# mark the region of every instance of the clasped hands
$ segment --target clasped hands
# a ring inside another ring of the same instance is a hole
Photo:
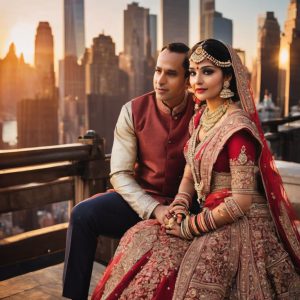
[[[170,234],[177,236],[182,238],[180,226],[180,224],[185,217],[189,214],[188,205],[188,203],[187,203],[181,199],[175,199],[169,206],[159,205],[155,208],[154,214],[155,218],[160,222],[162,227],[165,228],[167,233]]]

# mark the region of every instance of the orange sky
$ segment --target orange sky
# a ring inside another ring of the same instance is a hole
[[[54,36],[56,68],[57,70],[57,60],[63,57],[63,0],[0,0],[0,58],[3,58],[7,51],[10,43],[14,41],[17,49],[17,53],[23,52],[25,57],[25,62],[33,63],[34,49],[34,38],[37,25],[39,21],[48,21],[52,29]],[[234,28],[234,47],[240,48],[246,50],[247,64],[251,68],[251,61],[255,55],[255,51],[257,35],[257,19],[259,14],[263,14],[267,11],[274,11],[282,30],[287,11],[289,0],[216,0],[216,10],[224,14],[222,15],[233,20]],[[108,1],[90,0],[85,0],[86,42],[86,46],[90,47],[93,38],[103,31],[106,34],[111,35],[116,43],[117,53],[123,50],[123,10],[126,9],[127,3],[133,2],[126,0],[112,0]],[[190,43],[191,45],[198,41],[198,23],[199,0],[190,0]],[[159,14],[160,6],[160,0],[141,0],[137,1],[141,6],[150,8],[150,13]],[[160,42],[157,46],[161,47]]]

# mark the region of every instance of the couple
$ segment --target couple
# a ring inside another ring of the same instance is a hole
[[[299,236],[294,223],[295,219],[262,132],[249,88],[245,70],[234,50],[211,38],[195,45],[189,53],[189,73],[186,69],[186,51],[179,53],[167,47],[160,53],[154,77],[155,95],[149,95],[137,99],[123,108],[115,131],[115,141],[112,156],[126,156],[125,152],[133,152],[137,159],[136,182],[132,176],[135,161],[122,158],[117,162],[112,158],[112,184],[142,219],[147,219],[130,228],[123,237],[117,250],[94,292],[93,299],[275,299],[299,299],[299,279],[294,267],[300,267],[300,253]],[[206,105],[199,106],[189,125],[190,138],[184,147],[186,163],[178,191],[173,201],[164,196],[171,196],[178,185],[178,173],[183,167],[177,146],[182,148],[184,134],[177,135],[189,112],[190,95],[184,96],[184,84],[188,80],[198,105],[206,99]],[[88,227],[75,230],[74,222],[83,223],[78,212],[76,218],[73,210],[69,236],[71,243],[76,240],[71,235],[79,237],[91,228],[97,216],[94,212],[90,212],[91,221]],[[111,210],[111,226],[120,225],[119,232],[125,227],[118,218],[117,212]],[[191,213],[191,206],[195,192],[202,212]],[[65,292],[67,284],[71,282],[69,272],[72,268],[66,259]],[[127,228],[139,219],[126,215]],[[164,143],[158,144],[160,132],[166,134]],[[179,91],[179,76],[182,88],[181,99],[173,91]],[[67,258],[75,259],[74,251],[68,251]],[[170,162],[173,158],[176,162],[173,170]],[[81,271],[88,268],[81,265]]]

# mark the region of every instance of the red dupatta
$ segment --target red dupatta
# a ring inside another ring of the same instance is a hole
[[[230,53],[239,95],[242,107],[250,116],[251,120],[255,123],[259,133],[260,139],[263,145],[259,163],[262,178],[266,195],[273,218],[278,232],[286,248],[298,269],[300,269],[300,236],[296,224],[296,215],[288,199],[284,188],[283,183],[275,164],[274,159],[267,145],[255,106],[246,70],[238,55],[228,44],[227,47]]]

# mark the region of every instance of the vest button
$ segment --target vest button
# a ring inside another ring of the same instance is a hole
[[[172,140],[168,140],[168,144],[172,144],[174,142]]]

